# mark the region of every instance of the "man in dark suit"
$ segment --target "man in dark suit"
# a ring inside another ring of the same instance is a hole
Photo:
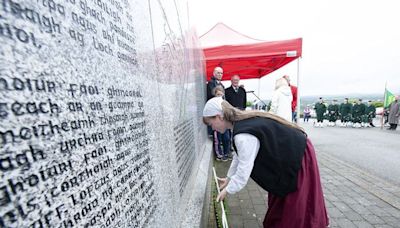
[[[215,96],[214,91],[215,87],[220,86],[225,89],[221,81],[223,74],[223,69],[220,67],[215,67],[214,72],[213,70],[213,75],[210,80],[210,81],[207,82],[207,101]]]
[[[245,89],[239,85],[240,78],[239,75],[233,75],[231,79],[231,86],[225,90],[225,95],[226,101],[227,101],[233,106],[242,110],[246,108],[247,97]]]

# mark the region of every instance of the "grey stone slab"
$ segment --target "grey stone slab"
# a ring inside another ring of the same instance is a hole
[[[398,218],[391,216],[381,216],[380,218],[387,223],[394,222],[398,222],[397,225],[398,223],[400,227],[400,218],[396,217]]]
[[[234,215],[240,215],[242,214],[242,210],[241,210],[240,206],[230,206],[228,210],[229,214]]]
[[[339,227],[348,228],[357,228],[357,227],[353,222],[346,218],[338,218],[336,221],[339,226]]]
[[[371,211],[374,215],[382,217],[380,216],[387,216],[389,215],[387,211],[383,210],[383,208],[375,205],[370,205],[372,206],[367,206],[367,209]]]
[[[258,198],[251,198],[251,200],[254,206],[255,205],[264,205],[266,208],[266,204],[267,205],[264,197],[258,197],[260,198],[256,197]]]
[[[231,207],[239,207],[240,205],[239,200],[234,200],[236,201],[229,200],[228,202],[228,206]]]
[[[379,225],[375,225],[375,228],[393,228],[393,226],[388,224],[383,224],[381,225],[380,223]]]
[[[347,211],[344,213],[345,217],[352,221],[361,221],[365,219],[361,216],[361,215],[357,213],[352,210],[351,211]]]
[[[250,199],[246,199],[244,200],[240,200],[239,202],[239,206],[242,208],[254,208],[253,205],[252,201]]]
[[[344,213],[348,211],[351,211],[351,208],[342,201],[336,201],[338,202],[333,202],[333,205],[337,208],[342,212]]]
[[[400,218],[400,210],[396,208],[390,206],[386,207],[385,207],[382,209],[392,216],[396,218]]]
[[[232,227],[245,228],[243,224],[243,220],[242,216],[230,216],[228,219],[228,223],[229,227]]]
[[[256,219],[257,215],[255,209],[253,208],[242,208],[241,211],[242,211],[242,215],[243,219]]]
[[[345,196],[341,198],[343,202],[344,202],[348,205],[354,204],[358,204],[358,202],[353,199],[354,198],[349,196]]]
[[[332,208],[327,209],[328,211],[328,215],[333,218],[343,218],[344,216],[344,214],[338,209],[334,207]]]
[[[238,196],[239,199],[242,200],[249,200],[250,198],[250,194],[249,196],[248,192],[242,192],[244,193],[239,193]]]
[[[256,214],[261,214],[265,215],[265,214],[267,210],[266,206],[264,205],[253,205],[255,210]]]
[[[366,221],[353,221],[353,223],[354,225],[355,223],[356,227],[361,228],[373,228],[375,227]]]
[[[367,216],[363,216],[367,222],[368,222],[373,225],[384,224],[385,224],[385,221],[383,220],[379,217],[375,215],[365,215]]]
[[[251,190],[249,189],[248,193],[250,196],[251,197],[263,197],[263,194],[256,188],[255,190]]]
[[[244,220],[243,223],[245,228],[260,228],[259,222],[255,219],[253,220]]]
[[[399,228],[400,226],[399,227],[400,221],[400,217],[399,219],[392,221],[387,221],[386,224],[390,225],[395,228]]]
[[[349,204],[351,205],[347,205],[351,208],[356,212],[358,213],[365,212],[369,212],[371,214],[373,213],[371,212],[364,206],[360,204]]]

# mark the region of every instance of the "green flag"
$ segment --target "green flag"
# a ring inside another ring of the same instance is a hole
[[[395,100],[395,96],[389,91],[386,89],[385,88],[385,93],[384,108],[386,108]]]

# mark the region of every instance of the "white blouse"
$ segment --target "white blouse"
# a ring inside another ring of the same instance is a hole
[[[234,194],[241,190],[247,183],[253,168],[255,159],[258,153],[260,147],[260,143],[258,139],[254,136],[250,134],[245,133],[235,135],[234,140],[236,147],[237,151],[234,155],[233,160],[229,169],[227,176],[230,180],[226,188],[227,192],[230,194]]]

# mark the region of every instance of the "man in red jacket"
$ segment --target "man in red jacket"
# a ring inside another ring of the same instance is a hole
[[[283,78],[286,79],[291,89],[292,95],[293,97],[291,107],[292,105],[292,122],[297,122],[297,114],[296,110],[297,104],[297,87],[293,85],[291,85],[290,81],[290,77],[288,75],[284,75]]]

